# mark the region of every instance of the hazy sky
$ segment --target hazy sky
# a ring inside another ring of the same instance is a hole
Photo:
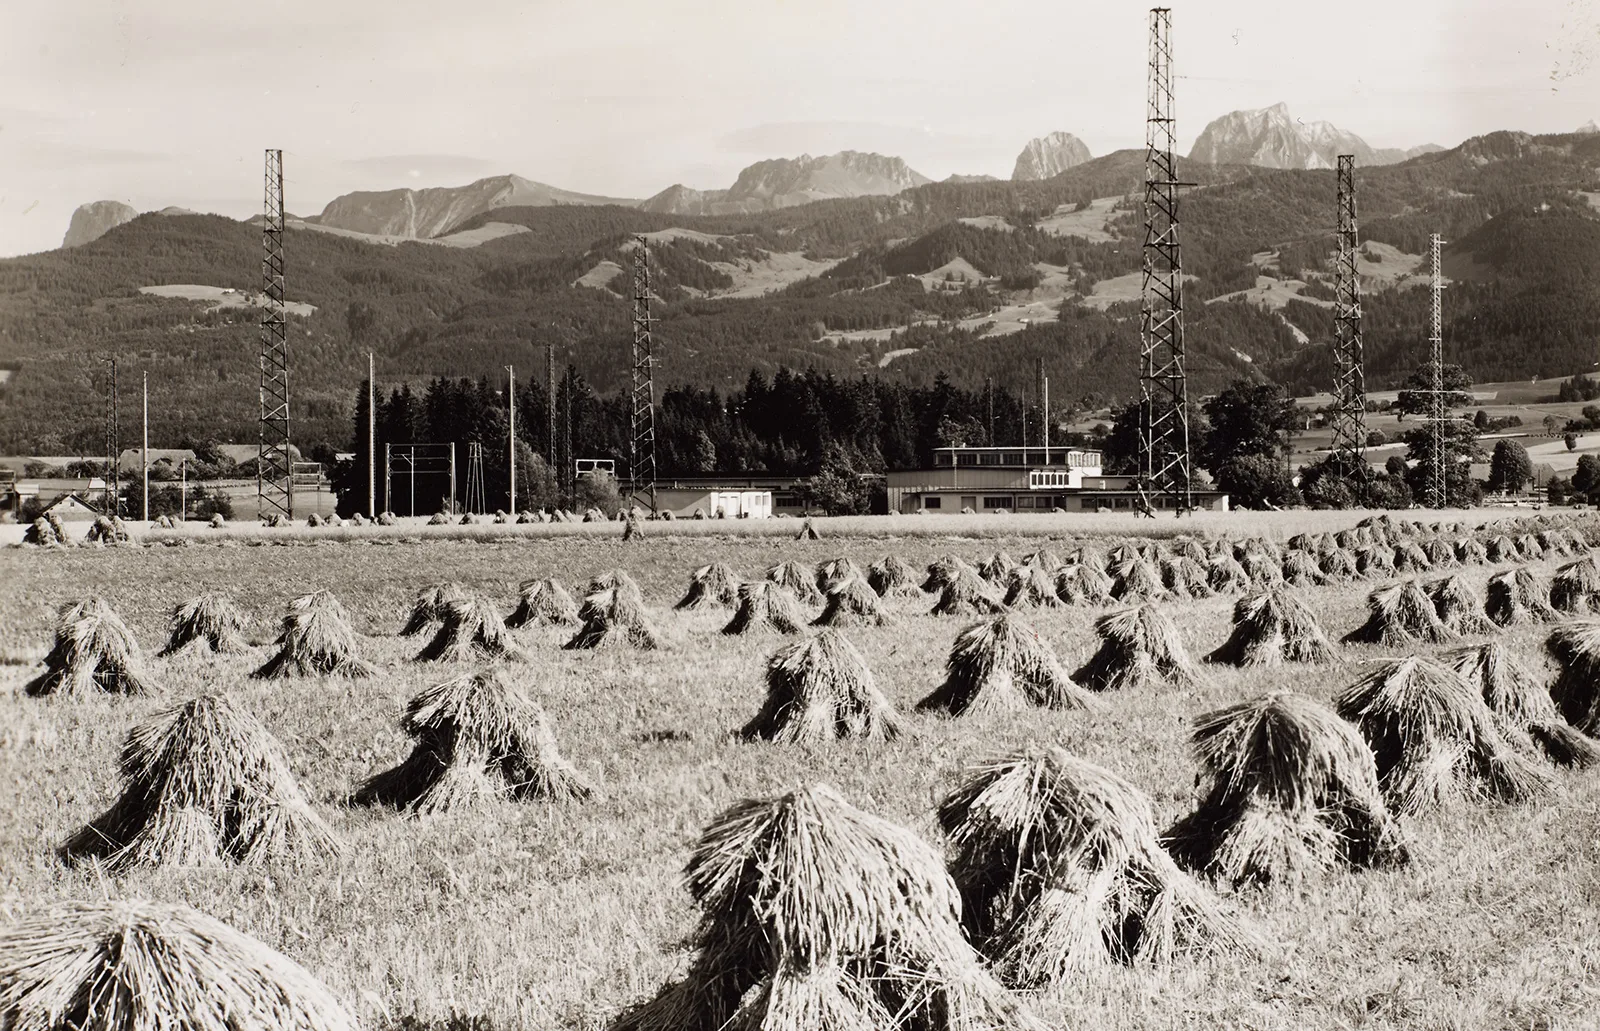
[[[0,256],[57,247],[78,203],[113,198],[147,211],[172,204],[239,217],[260,210],[262,148],[284,148],[289,211],[308,215],[347,190],[458,184],[505,171],[580,192],[644,198],[677,181],[699,188],[725,187],[752,160],[853,148],[899,155],[927,176],[980,172],[1005,177],[1026,140],[1059,128],[1081,136],[1095,155],[1142,144],[1147,10],[1139,4],[1048,0],[607,0],[583,4],[537,0],[47,0],[0,0]],[[1185,151],[1208,120],[1235,109],[1287,102],[1297,118],[1328,120],[1377,146],[1448,145],[1499,128],[1558,133],[1600,116],[1600,3],[1595,0],[1348,0],[1341,4],[1175,0],[1174,13],[1179,132]]]

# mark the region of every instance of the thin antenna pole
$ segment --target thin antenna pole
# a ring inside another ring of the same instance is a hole
[[[117,358],[113,354],[105,360],[109,367],[108,391],[106,409],[106,446],[108,454],[108,468],[106,474],[106,512],[113,516],[120,516],[122,512],[120,493],[120,456],[119,409],[117,371]]]
[[[392,443],[385,442],[385,452],[384,503],[384,512],[393,512],[391,498],[392,466]]]
[[[509,411],[508,434],[509,507],[508,515],[514,517],[517,511],[516,500],[516,415],[514,366],[510,365],[505,367],[508,374],[508,407]]]
[[[1179,515],[1193,509],[1183,315],[1183,273],[1179,240],[1178,191],[1183,184],[1177,178],[1170,9],[1153,7],[1150,13],[1145,178],[1143,205],[1145,228],[1141,295],[1140,434],[1140,468],[1137,484],[1141,512],[1153,516],[1158,499],[1164,498]]]
[[[376,438],[375,427],[376,423],[375,412],[376,402],[375,379],[375,362],[374,353],[369,350],[368,375],[368,498],[368,518],[376,519],[376,491],[375,487],[376,467]]]
[[[145,371],[142,378],[142,409],[143,407],[141,458],[143,487],[142,520],[149,521],[149,460],[148,456],[149,444],[148,371]]]
[[[557,442],[556,387],[554,353],[554,344],[546,347],[547,411],[547,460],[553,475],[559,475]]]
[[[1431,379],[1431,398],[1430,413],[1431,423],[1432,465],[1429,489],[1429,507],[1440,509],[1446,507],[1448,501],[1444,427],[1448,409],[1443,381],[1442,328],[1442,298],[1443,280],[1441,262],[1441,239],[1437,233],[1430,236],[1430,250],[1432,275],[1430,351]]]

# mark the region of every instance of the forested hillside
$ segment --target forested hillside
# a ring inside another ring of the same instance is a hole
[[[1136,390],[1142,153],[1125,150],[1036,182],[933,183],[891,196],[833,200],[757,214],[711,217],[673,216],[614,206],[498,208],[478,221],[512,222],[528,229],[472,248],[412,242],[391,246],[296,226],[287,233],[288,297],[316,309],[289,319],[296,440],[343,446],[367,350],[376,351],[380,383],[422,389],[436,378],[500,379],[511,364],[522,378],[542,368],[547,345],[602,397],[616,391],[627,372],[635,234],[649,233],[659,379],[698,390],[740,391],[753,370],[770,379],[781,367],[929,389],[942,374],[953,387],[980,391],[989,380],[1019,398],[1033,393],[1035,359],[1043,359],[1054,403],[1082,411],[1124,400]],[[1369,385],[1391,385],[1415,366],[1428,319],[1424,254],[1431,231],[1445,236],[1447,350],[1478,380],[1554,375],[1590,367],[1600,335],[1600,137],[1497,133],[1397,165],[1358,170],[1361,235],[1375,270],[1364,284]],[[127,390],[149,371],[153,437],[164,443],[211,438],[250,440],[255,437],[257,314],[248,307],[143,295],[140,287],[180,284],[259,290],[260,229],[214,216],[144,215],[84,247],[0,261],[0,365],[16,369],[0,388],[0,450],[63,453],[101,449],[102,356],[120,356],[125,417],[135,409]],[[1327,388],[1333,173],[1184,165],[1183,224],[1191,391],[1202,395],[1241,375],[1276,380],[1300,392]]]

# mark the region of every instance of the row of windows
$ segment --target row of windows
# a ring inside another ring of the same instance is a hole
[[[960,467],[1044,465],[1055,465],[1064,464],[1070,468],[1100,467],[1102,463],[1101,452],[1051,449],[1046,460],[1046,452],[1041,449],[1013,452],[987,451],[944,451],[935,453],[935,465],[947,467],[953,465]]]

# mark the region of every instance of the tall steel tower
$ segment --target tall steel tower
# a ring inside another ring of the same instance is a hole
[[[1366,407],[1362,326],[1362,307],[1357,261],[1358,246],[1356,194],[1354,179],[1354,155],[1339,155],[1337,159],[1337,252],[1335,272],[1335,310],[1333,432],[1331,457],[1346,475],[1359,475],[1365,472],[1366,433],[1364,419]]]
[[[1445,424],[1449,415],[1443,379],[1442,329],[1442,298],[1443,280],[1441,262],[1441,240],[1438,234],[1431,234],[1430,249],[1432,276],[1430,354],[1431,383],[1430,408],[1432,463],[1427,492],[1427,506],[1437,510],[1446,507],[1448,501],[1445,446]]]
[[[630,463],[629,468],[629,496],[632,504],[647,507],[653,514],[656,510],[656,441],[654,415],[654,361],[650,310],[651,290],[647,239],[643,235],[636,237],[633,274],[633,318]]]
[[[289,418],[289,372],[284,283],[284,196],[282,150],[265,150],[265,198],[263,228],[263,294],[260,307],[260,411],[257,479],[259,513],[264,517],[277,513],[292,518],[294,497]]]
[[[1181,186],[1176,173],[1174,99],[1171,66],[1171,9],[1154,7],[1150,13],[1147,139],[1143,209],[1145,228],[1142,277],[1141,348],[1140,466],[1137,486],[1141,510],[1152,516],[1156,507],[1170,507],[1180,514],[1193,508],[1183,317],[1181,248],[1179,242],[1178,191]]]

